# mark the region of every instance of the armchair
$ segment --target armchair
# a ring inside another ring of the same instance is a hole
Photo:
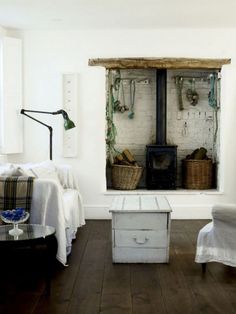
[[[212,213],[212,222],[209,223],[201,229],[198,235],[195,262],[202,264],[203,271],[205,271],[206,263],[211,262],[218,262],[227,265],[231,266],[236,267],[236,243],[235,239],[236,231],[236,205],[230,204],[222,204],[213,206]]]

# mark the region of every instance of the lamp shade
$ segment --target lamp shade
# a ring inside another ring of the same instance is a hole
[[[64,129],[67,130],[74,128],[75,126],[74,122],[71,120],[70,119],[66,111],[65,111],[61,109],[62,110],[58,110],[55,114],[62,114],[64,121]]]
[[[49,138],[49,146],[50,156],[50,160],[52,160],[52,143],[53,129],[52,127],[37,119],[28,114],[28,112],[33,113],[49,114],[54,115],[62,114],[64,121],[64,126],[65,130],[68,130],[75,127],[75,125],[73,121],[69,119],[69,117],[66,111],[61,109],[57,111],[53,112],[44,111],[34,110],[21,109],[21,114],[22,114],[35,121],[48,128],[50,137]]]
[[[75,126],[74,122],[68,118],[66,119],[64,119],[64,129],[67,130],[74,128]]]

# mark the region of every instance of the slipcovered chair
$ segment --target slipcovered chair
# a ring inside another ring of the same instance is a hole
[[[202,264],[203,273],[206,269],[206,263],[211,262],[217,262],[222,263],[226,265],[236,267],[236,204],[222,204],[213,206],[212,213],[212,218],[214,219],[200,230],[198,235],[195,262]]]

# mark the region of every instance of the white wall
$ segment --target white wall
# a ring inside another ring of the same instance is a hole
[[[2,75],[1,80],[4,76],[4,83],[0,82],[1,88],[1,100],[4,96],[5,98],[5,93],[3,93],[3,85],[5,91],[5,73],[9,74],[9,72],[8,72],[12,67],[16,66],[17,68],[17,75],[19,75],[20,71],[20,63],[17,64],[19,65],[13,64],[16,57],[21,58],[21,54],[13,56],[8,50],[8,52],[5,56],[3,55],[1,56],[3,64],[1,66],[5,68],[4,69],[0,69],[2,70]],[[4,55],[4,51],[6,54],[6,48],[10,46],[6,45],[6,40],[11,46],[8,36],[18,37],[17,34],[18,32],[8,30],[0,25],[1,50]],[[11,108],[6,112],[8,113],[13,110],[14,111],[10,113],[13,113],[11,123],[15,123],[15,127],[19,123],[18,114],[15,113],[15,107]],[[7,155],[3,154],[0,154],[0,162],[3,163],[7,162]],[[12,82],[12,83],[17,85],[19,82],[19,78],[20,80],[22,79],[18,76],[16,81]],[[16,45],[20,45],[19,41],[18,43],[12,41],[13,45],[16,44]],[[14,142],[18,139],[16,137],[12,139],[12,142]],[[2,143],[3,135],[1,131],[1,145]],[[2,110],[1,115],[3,116],[5,115]],[[8,131],[10,130],[10,126],[8,123]],[[1,123],[1,128],[3,128],[3,123]],[[13,91],[12,86],[10,88],[12,92]],[[5,61],[7,56],[7,62],[4,62]],[[10,136],[9,132],[7,132],[8,134]],[[12,104],[12,101],[9,102]],[[10,84],[11,86],[11,82],[9,82]],[[18,143],[15,143],[18,145],[19,141]],[[6,69],[7,66],[8,69]]]
[[[5,28],[0,25],[0,36],[6,36],[7,34],[7,30]]]
[[[7,32],[6,29],[4,29],[0,24],[0,36],[6,36]],[[6,162],[7,160],[7,156],[5,155],[0,154],[0,162]]]
[[[235,119],[236,115],[236,70],[233,66],[236,59],[236,45],[232,40],[236,35],[236,29],[203,29],[175,30],[159,30],[89,31],[27,31],[23,33],[24,47],[24,104],[25,108],[48,110],[56,110],[60,108],[62,103],[62,95],[61,74],[65,72],[79,72],[78,134],[79,144],[78,158],[62,160],[62,130],[60,117],[49,116],[44,119],[54,126],[54,159],[72,164],[78,171],[81,190],[85,204],[87,218],[109,218],[108,207],[111,202],[113,195],[104,195],[106,185],[105,178],[105,69],[98,67],[91,67],[87,66],[89,58],[106,57],[161,57],[232,58],[232,65],[228,66],[223,70],[222,89],[222,116],[221,141],[222,145],[221,154],[221,187],[224,193],[184,193],[170,192],[167,196],[174,210],[173,218],[209,218],[210,209],[213,203],[220,202],[236,202],[235,188],[236,184],[236,165],[235,161],[236,149],[236,143],[235,139],[236,129]],[[10,156],[11,161],[39,161],[48,158],[48,138],[47,129],[25,118],[25,153],[21,155]]]

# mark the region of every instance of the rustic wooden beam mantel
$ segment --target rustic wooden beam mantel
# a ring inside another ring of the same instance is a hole
[[[98,58],[96,59],[89,59],[88,65],[93,66],[102,66],[108,69],[138,69],[145,68],[166,69],[221,69],[223,65],[231,63],[231,59],[222,59],[188,58]]]

